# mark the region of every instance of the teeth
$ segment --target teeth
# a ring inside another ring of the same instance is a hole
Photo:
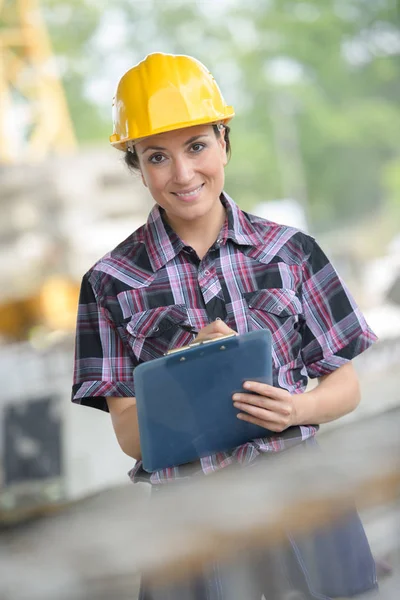
[[[201,189],[202,185],[200,185],[200,186],[191,192],[183,193],[176,193],[177,196],[192,196],[194,195]]]

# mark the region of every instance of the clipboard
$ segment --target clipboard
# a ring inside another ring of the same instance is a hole
[[[181,465],[221,451],[228,451],[254,439],[274,434],[265,428],[239,420],[236,416],[240,411],[233,406],[232,394],[243,390],[242,385],[247,379],[272,384],[271,333],[267,330],[259,330],[240,335],[234,335],[193,344],[173,350],[163,357],[142,363],[135,368],[134,373],[136,401],[143,468],[148,472]]]

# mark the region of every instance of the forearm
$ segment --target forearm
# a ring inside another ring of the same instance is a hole
[[[141,460],[141,453],[139,431],[137,413],[136,402],[136,398],[107,398],[108,402],[114,430],[119,444],[124,453],[137,460]],[[114,409],[117,405],[118,410]]]
[[[359,403],[360,399],[360,391],[358,378],[352,363],[348,363],[330,374],[323,377],[318,381],[318,385],[313,389],[305,393],[293,396],[294,406],[296,424],[302,425],[309,424],[320,424],[329,422],[341,417],[353,411]]]

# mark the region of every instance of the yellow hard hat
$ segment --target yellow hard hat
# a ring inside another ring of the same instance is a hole
[[[153,53],[125,73],[119,81],[113,103],[113,133],[110,137],[111,144],[121,150],[127,150],[126,143],[156,134],[201,124],[221,122],[225,124],[234,116],[233,107],[227,105],[213,76],[201,62],[189,56]]]

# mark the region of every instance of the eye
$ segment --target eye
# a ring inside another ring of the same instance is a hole
[[[163,161],[164,163],[165,158],[162,154],[158,153],[151,155],[148,160],[150,163],[155,164],[161,164]]]
[[[206,146],[206,144],[197,142],[191,146],[191,151],[195,153],[198,153],[202,151]]]

